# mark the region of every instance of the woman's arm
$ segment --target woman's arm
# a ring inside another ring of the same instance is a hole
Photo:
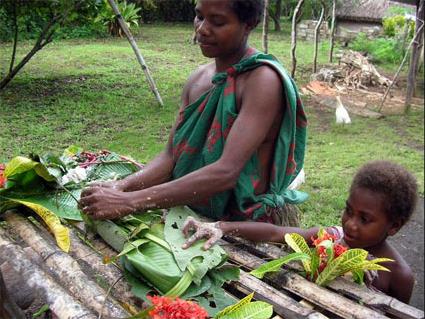
[[[307,229],[292,227],[279,226],[267,223],[259,222],[227,222],[221,221],[212,223],[196,221],[193,217],[188,217],[183,226],[182,230],[185,237],[188,237],[191,231],[195,231],[185,243],[183,248],[188,248],[200,239],[207,239],[204,245],[204,249],[208,249],[218,241],[223,235],[236,236],[255,242],[267,242],[280,243],[284,242],[284,235],[290,233],[299,233],[310,246],[312,242],[311,238],[317,234],[319,228],[315,227]]]
[[[241,98],[241,110],[229,133],[222,155],[218,161],[197,170],[180,178],[139,190],[122,194],[116,194],[116,201],[107,199],[115,195],[104,189],[103,194],[95,190],[91,192],[85,192],[81,203],[83,211],[91,215],[95,218],[116,218],[138,210],[144,210],[156,208],[166,208],[175,206],[192,204],[210,197],[217,193],[225,191],[233,188],[245,164],[265,139],[276,117],[282,110],[283,98],[281,81],[278,75],[268,67],[259,67],[253,71],[244,83],[243,94]],[[258,90],[259,83],[267,84],[262,87]],[[120,207],[121,203],[125,203],[125,207]],[[124,198],[119,200],[120,195]]]

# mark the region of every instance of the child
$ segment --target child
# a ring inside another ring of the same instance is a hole
[[[387,161],[373,161],[365,165],[357,172],[351,185],[350,192],[342,218],[342,227],[327,227],[327,232],[337,237],[342,243],[351,248],[363,248],[376,258],[383,257],[389,258],[396,261],[384,264],[391,272],[379,271],[377,277],[372,281],[372,286],[379,290],[408,304],[410,299],[414,283],[414,279],[412,271],[403,258],[387,241],[387,237],[396,234],[408,220],[415,208],[417,197],[417,186],[415,178],[401,166]],[[311,246],[313,237],[317,235],[319,228],[302,229],[291,227],[282,227],[270,224],[254,222],[230,222],[200,223],[191,218],[186,221],[183,230],[186,237],[190,229],[196,229],[195,234],[184,244],[185,249],[201,238],[209,238],[203,247],[207,249],[223,235],[236,235],[254,241],[282,242],[285,234],[295,232],[303,236]]]

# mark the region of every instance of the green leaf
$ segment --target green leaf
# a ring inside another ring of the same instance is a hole
[[[290,234],[285,234],[285,242],[296,252],[304,253],[311,257],[311,252],[310,248],[304,238],[300,235],[296,233],[292,233]],[[311,264],[310,259],[308,260],[302,260],[302,263],[304,268],[307,273],[311,273]]]
[[[149,239],[139,239],[134,241],[125,243],[123,250],[114,258],[116,258],[120,257],[128,253],[133,250],[138,248],[139,246],[148,242],[149,242]]]
[[[246,304],[239,308],[235,311],[228,314],[222,317],[222,319],[269,319],[273,314],[273,309],[272,305],[262,301],[257,301]]]
[[[261,266],[254,270],[250,272],[250,274],[258,278],[263,278],[265,274],[278,271],[281,269],[282,265],[286,264],[292,261],[301,260],[309,260],[310,256],[304,253],[300,252],[296,252],[266,263],[261,265]]]
[[[235,304],[228,307],[227,307],[218,313],[214,318],[215,319],[220,319],[224,317],[226,315],[236,311],[245,305],[250,303],[253,298],[254,294],[255,293],[252,293],[246,296]]]
[[[165,238],[171,248],[178,266],[183,271],[192,263],[195,268],[194,278],[193,279],[195,283],[199,284],[207,272],[223,263],[227,256],[223,249],[217,245],[214,246],[207,250],[204,250],[202,241],[196,243],[192,246],[184,250],[182,247],[186,240],[183,235],[182,228],[184,222],[188,216],[197,217],[193,211],[186,207],[175,207],[170,209],[166,219],[164,232]]]
[[[362,284],[364,283],[364,271],[362,270],[352,270],[351,273],[352,273],[354,282],[355,282],[361,285]]]
[[[49,306],[50,305],[46,304],[44,305],[32,315],[32,318],[37,318],[42,315],[48,311],[49,311]]]

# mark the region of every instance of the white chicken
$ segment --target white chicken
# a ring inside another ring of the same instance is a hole
[[[338,104],[335,112],[336,118],[336,123],[339,124],[350,124],[351,122],[351,120],[347,110],[346,110],[341,101],[340,96],[336,96],[337,104]]]

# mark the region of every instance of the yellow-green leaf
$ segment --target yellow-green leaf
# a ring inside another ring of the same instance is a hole
[[[296,233],[292,233],[290,234],[285,234],[285,242],[296,252],[298,252],[306,254],[310,257],[311,257],[311,251],[307,243],[304,238],[300,235]],[[302,263],[306,272],[311,272],[311,264],[310,259],[306,259],[308,260],[302,260]]]
[[[296,260],[309,260],[310,256],[304,253],[298,252],[296,252],[266,263],[262,264],[261,266],[254,270],[250,272],[250,274],[260,279],[264,277],[264,275],[270,272],[275,272],[280,270],[282,266],[283,265]]]
[[[248,295],[235,304],[227,307],[215,315],[214,319],[219,319],[225,316],[230,313],[234,312],[243,306],[250,303],[254,295],[254,293],[252,293]]]
[[[11,176],[25,172],[30,170],[34,168],[38,163],[28,158],[20,156],[17,156],[10,160],[6,165],[5,172],[4,170],[4,175],[7,179]]]
[[[69,229],[62,225],[59,218],[56,215],[46,208],[40,205],[20,200],[12,200],[23,205],[29,208],[42,218],[54,235],[57,243],[60,248],[64,251],[69,253],[70,244]]]

